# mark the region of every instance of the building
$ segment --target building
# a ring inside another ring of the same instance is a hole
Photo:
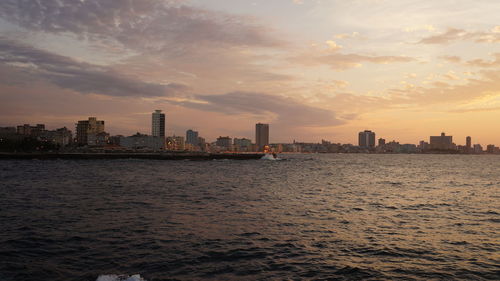
[[[166,138],[166,146],[168,150],[185,150],[186,146],[184,137],[180,136],[175,136],[174,134],[174,136]]]
[[[97,120],[96,117],[89,117],[88,120],[83,120],[79,121],[76,125],[76,143],[79,145],[88,145],[89,135],[93,135],[91,137],[92,141],[98,138],[97,134],[104,132],[104,126],[105,122],[101,120]]]
[[[152,136],[157,137],[165,137],[165,114],[160,110],[154,110],[156,111],[152,113]]]
[[[216,146],[220,148],[222,150],[227,151],[231,151],[232,149],[232,138],[231,138],[228,136],[224,137],[220,136],[216,141]]]
[[[45,131],[45,125],[43,124],[38,124],[35,126],[31,126],[28,124],[23,124],[25,125],[21,125],[17,126],[17,134],[27,136],[33,137],[37,137],[41,135],[41,133]]]
[[[370,148],[374,148],[375,146],[375,132],[373,132],[369,130],[366,130],[362,132],[359,132],[358,139],[358,145],[361,147]]]
[[[71,130],[69,130],[65,127],[54,130],[47,130],[41,133],[39,139],[45,141],[51,142],[59,146],[59,147],[63,147],[71,144],[73,139]]]
[[[429,149],[434,150],[452,150],[456,149],[455,145],[454,145],[452,140],[452,136],[446,136],[444,132],[439,136],[430,136]]]
[[[386,140],[382,138],[379,138],[378,141],[378,146],[384,146],[386,144]]]
[[[479,154],[483,153],[483,147],[479,144],[474,144],[473,148],[473,152]]]
[[[194,131],[190,129],[186,131],[186,144],[188,144],[192,146],[199,146],[199,136],[197,131]]]
[[[469,149],[473,148],[472,147],[471,137],[469,136],[467,136],[466,139],[466,147]]]
[[[163,137],[148,136],[148,135],[137,133],[136,134],[128,137],[120,137],[120,146],[136,150],[151,150],[156,151],[164,149],[165,142]]]
[[[234,138],[233,142],[234,148],[235,151],[246,152],[248,152],[252,151],[252,143],[250,139],[244,138]]]
[[[269,124],[265,124],[260,123],[256,124],[256,135],[255,133],[256,145],[257,151],[264,151],[265,147],[270,145],[269,144]]]

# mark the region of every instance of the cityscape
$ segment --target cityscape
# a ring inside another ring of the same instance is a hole
[[[303,280],[500,280],[500,0],[17,0],[0,0],[0,281],[30,281]]]
[[[186,152],[233,153],[265,152],[282,153],[428,153],[467,154],[500,154],[500,148],[492,144],[488,144],[485,150],[481,144],[473,144],[471,136],[467,136],[464,145],[458,145],[453,142],[453,136],[447,135],[443,132],[438,136],[430,136],[427,141],[422,140],[417,144],[401,144],[395,140],[387,141],[383,138],[377,138],[376,133],[370,130],[359,131],[357,144],[342,144],[326,140],[316,143],[301,142],[294,140],[290,143],[270,143],[270,124],[259,123],[255,124],[255,140],[228,136],[219,136],[216,140],[211,142],[200,136],[198,131],[188,129],[184,136],[175,135],[167,136],[166,129],[165,114],[160,110],[155,110],[151,115],[151,126],[150,135],[138,132],[132,136],[111,135],[105,131],[105,121],[90,116],[87,120],[80,120],[76,122],[75,134],[69,129],[65,127],[52,130],[47,130],[45,124],[37,124],[33,126],[28,124],[6,127],[0,127],[0,151],[9,152],[32,152],[36,151],[67,152],[149,152],[172,151]]]

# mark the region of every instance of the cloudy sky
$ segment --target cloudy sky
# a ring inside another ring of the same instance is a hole
[[[44,123],[50,128],[66,126],[74,130],[74,122],[94,116],[106,121],[106,130],[112,134],[150,133],[151,111],[162,108],[167,116],[167,134],[183,135],[186,129],[194,129],[211,141],[219,135],[254,138],[254,124],[260,122],[271,123],[271,142],[312,141],[328,140],[345,143],[356,143],[357,132],[370,128],[380,137],[405,143],[416,143],[443,131],[453,136],[456,144],[463,144],[467,135],[473,136],[473,143],[500,145],[500,2],[494,0],[214,0],[1,0],[0,5],[0,127],[25,123]]]

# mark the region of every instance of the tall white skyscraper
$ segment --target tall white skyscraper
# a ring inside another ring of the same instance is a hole
[[[160,110],[154,110],[156,111],[152,113],[152,136],[161,137],[165,137],[165,114]]]

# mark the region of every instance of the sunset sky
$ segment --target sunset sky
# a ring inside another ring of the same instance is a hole
[[[473,143],[500,145],[500,2],[496,0],[263,0],[256,1],[231,0],[1,0],[0,5],[0,126],[43,123],[50,129],[66,126],[74,131],[75,122],[93,116],[106,121],[106,131],[112,134],[150,133],[151,113],[160,108],[166,113],[167,134],[184,135],[187,129],[194,129],[209,140],[222,136],[254,138],[255,122],[270,123],[271,142],[318,141],[322,139],[344,143],[356,143],[359,130],[371,129],[380,137],[405,143],[415,143],[442,132],[453,135],[455,144],[464,144],[466,135],[472,136]]]

